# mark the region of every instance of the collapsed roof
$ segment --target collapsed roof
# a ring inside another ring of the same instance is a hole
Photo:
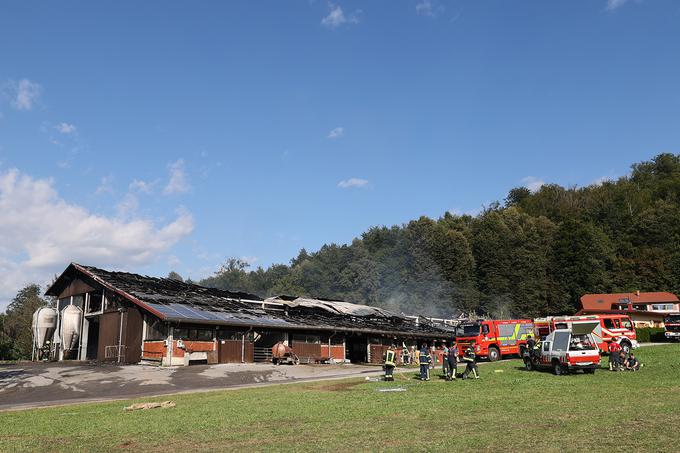
[[[451,330],[422,320],[416,321],[380,308],[339,301],[280,296],[265,300],[253,294],[215,289],[170,279],[145,276],[124,272],[109,271],[90,266],[72,263],[45,293],[57,297],[75,279],[80,279],[94,286],[98,285],[167,322],[199,324],[268,329],[312,330],[372,334],[396,337],[445,338],[451,335]]]

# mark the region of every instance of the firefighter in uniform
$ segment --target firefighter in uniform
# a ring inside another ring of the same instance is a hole
[[[466,363],[466,367],[462,377],[463,379],[467,379],[469,374],[473,372],[475,379],[479,379],[478,367],[476,364],[476,356],[473,347],[468,347],[465,352],[462,360]]]
[[[430,353],[427,344],[423,344],[419,354],[420,376],[421,380],[425,381],[429,380],[429,370],[431,359]]]
[[[527,342],[526,344],[530,359],[534,357],[536,353],[536,342],[531,334],[527,334]]]
[[[448,370],[447,371],[447,380],[455,380],[456,378],[457,371],[458,349],[457,344],[453,343],[448,352],[447,362],[446,362]]]
[[[396,353],[394,347],[390,346],[385,353],[384,368],[385,373],[384,377],[385,381],[392,381],[394,380],[393,376],[393,372],[395,367],[395,361]]]

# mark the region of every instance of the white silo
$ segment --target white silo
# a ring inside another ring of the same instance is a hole
[[[83,312],[81,308],[75,305],[70,305],[62,310],[61,321],[61,332],[62,346],[65,355],[70,355],[69,352],[78,350],[79,341],[81,334],[83,316]]]
[[[58,316],[57,309],[46,307],[42,307],[35,311],[33,317],[32,326],[34,349],[36,353],[35,357],[40,359],[41,354],[40,353],[47,344],[47,342],[52,340],[55,331],[57,326]]]

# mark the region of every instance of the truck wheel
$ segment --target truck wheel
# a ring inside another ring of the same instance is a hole
[[[560,376],[564,374],[564,370],[562,366],[559,362],[555,361],[554,363],[553,361],[553,372],[556,376]]]
[[[631,343],[627,341],[624,341],[620,343],[623,350],[626,354],[629,354],[632,346],[631,347]]]
[[[488,348],[488,359],[490,362],[494,362],[500,359],[501,356],[498,348],[493,346]]]

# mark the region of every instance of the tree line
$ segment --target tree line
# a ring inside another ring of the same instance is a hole
[[[633,164],[630,175],[584,187],[563,187],[553,184],[545,185],[533,193],[525,187],[511,189],[504,201],[494,203],[475,216],[446,213],[438,219],[423,217],[398,226],[375,226],[347,245],[327,244],[312,254],[303,249],[290,263],[250,270],[248,264],[238,259],[229,259],[214,275],[199,282],[203,285],[264,295],[286,294],[321,297],[374,305],[411,314],[453,317],[461,312],[498,317],[532,317],[574,313],[580,306],[579,298],[586,293],[648,291],[680,292],[680,155],[660,154],[649,161]]]

